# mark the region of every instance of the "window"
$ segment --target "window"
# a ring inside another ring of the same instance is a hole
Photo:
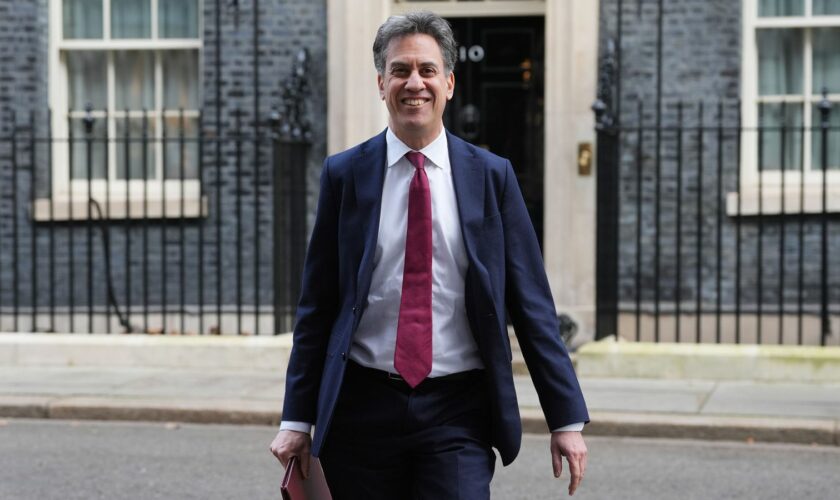
[[[182,179],[187,194],[198,194],[198,131],[200,99],[199,73],[201,41],[199,0],[51,0],[51,99],[53,135],[62,142],[56,144],[53,169],[53,198],[86,198],[89,184],[93,195],[108,193],[114,199],[143,196],[153,198],[180,196]],[[93,118],[92,128],[87,128],[86,118]]]
[[[827,166],[827,179],[833,190],[840,186],[840,69],[840,0],[744,0],[743,89],[743,123],[747,130],[743,137],[745,147],[742,152],[742,185],[749,189],[760,182],[780,200],[803,187],[817,194],[821,188],[823,167]],[[826,158],[822,154],[821,112],[818,104],[823,100],[823,91],[827,92],[832,108]],[[784,197],[779,191],[784,183]],[[761,133],[754,132],[756,126],[761,128]],[[776,207],[781,210],[781,201],[777,201]]]

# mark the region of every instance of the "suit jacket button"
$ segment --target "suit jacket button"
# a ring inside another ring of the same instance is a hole
[[[346,359],[346,353],[344,352],[342,352],[341,355],[342,360],[345,361]]]
[[[355,305],[352,309],[352,312],[355,314],[357,312],[357,308]]]

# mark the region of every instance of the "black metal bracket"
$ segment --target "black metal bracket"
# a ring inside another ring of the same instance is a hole
[[[605,131],[611,129],[615,124],[613,105],[613,97],[615,84],[616,68],[615,41],[611,38],[607,39],[605,48],[599,63],[599,74],[597,98],[591,108],[595,114],[596,124],[596,129],[600,131]]]
[[[92,104],[88,102],[85,106],[85,115],[83,119],[83,122],[85,129],[86,134],[89,135],[92,133],[95,119],[92,114]]]
[[[821,126],[826,128],[830,127],[830,113],[832,109],[832,104],[828,97],[828,88],[823,86],[822,91],[822,98],[818,104],[818,107],[820,111],[821,119]]]
[[[306,107],[311,91],[311,87],[309,83],[310,61],[310,56],[307,48],[303,48],[298,51],[293,60],[292,70],[291,74],[281,86],[281,97],[280,106],[273,111],[269,120],[282,139],[311,142],[311,126]]]

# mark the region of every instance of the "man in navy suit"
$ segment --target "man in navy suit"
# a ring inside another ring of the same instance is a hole
[[[379,28],[373,48],[379,91],[390,114],[386,131],[357,146],[326,159],[323,168],[317,214],[307,254],[292,351],[287,373],[283,420],[270,450],[285,465],[292,456],[298,456],[306,474],[311,454],[320,458],[334,498],[394,499],[411,498],[488,498],[497,449],[505,466],[517,456],[521,441],[521,422],[514,387],[505,313],[510,317],[551,431],[550,448],[555,477],[559,477],[565,455],[571,474],[569,494],[573,494],[585,473],[587,450],[580,432],[589,418],[574,370],[559,334],[558,322],[538,243],[510,162],[456,138],[444,129],[442,119],[446,102],[453,97],[456,44],[449,24],[430,12],[391,17]]]

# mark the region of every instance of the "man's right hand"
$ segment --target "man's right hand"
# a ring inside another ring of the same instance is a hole
[[[307,433],[299,432],[291,430],[280,430],[270,445],[270,451],[281,463],[285,468],[290,459],[295,456],[299,458],[302,474],[305,479],[309,476],[311,436]]]

